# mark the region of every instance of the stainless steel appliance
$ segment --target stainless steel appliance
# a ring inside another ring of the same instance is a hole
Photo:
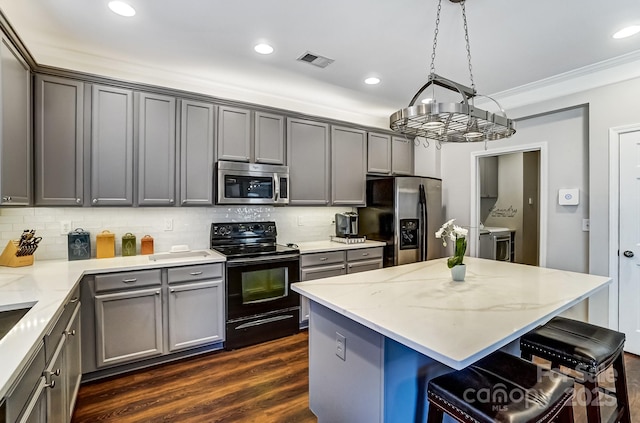
[[[335,213],[335,230],[336,236],[344,238],[358,237],[358,213],[352,212],[345,212],[341,213]]]
[[[275,222],[249,222],[247,223],[212,223],[211,228],[211,248],[226,256],[226,334],[225,349],[234,349],[293,334],[299,332],[299,295],[290,289],[290,284],[299,281],[299,249],[277,244],[276,239],[277,232]]]
[[[512,255],[511,231],[507,228],[485,228],[480,230],[479,243],[479,257],[489,259],[501,261],[506,261],[510,262],[514,261],[514,257]]]
[[[234,204],[238,205],[251,204],[261,204],[284,205],[289,203],[289,166],[219,161],[216,164],[217,181],[216,185],[216,204]]]
[[[416,177],[383,177],[368,179],[366,188],[367,206],[358,209],[360,229],[358,233],[370,240],[386,241],[384,260],[385,267],[433,259],[443,257],[445,253],[440,240],[435,238],[435,233],[444,222],[443,218],[441,184],[441,179]]]

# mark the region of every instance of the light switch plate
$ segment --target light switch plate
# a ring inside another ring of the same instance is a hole
[[[346,360],[346,337],[338,332],[336,332],[336,356],[337,356],[344,361]]]
[[[69,232],[71,232],[71,221],[65,220],[64,221],[60,221],[60,234],[63,235],[68,235]]]

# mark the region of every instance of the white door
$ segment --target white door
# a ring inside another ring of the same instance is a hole
[[[619,313],[619,329],[627,335],[625,350],[640,355],[640,131],[620,133],[619,156],[619,168],[620,172],[619,187]]]

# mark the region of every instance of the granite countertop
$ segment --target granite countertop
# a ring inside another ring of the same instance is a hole
[[[453,282],[445,258],[374,270],[366,272],[296,283],[291,286],[294,291],[379,333],[455,369],[463,368],[489,353],[503,347],[552,317],[576,304],[610,283],[611,279],[606,277],[469,257],[465,257],[466,277],[465,282]]]
[[[114,272],[138,270],[175,266],[224,262],[226,258],[214,251],[207,250],[211,256],[186,257],[179,253],[173,258],[152,261],[147,255],[73,261],[59,260],[36,261],[32,266],[13,268],[0,266],[0,311],[8,310],[32,306],[30,310],[6,336],[0,340],[0,399],[4,396],[17,378],[21,369],[38,346],[44,335],[50,328],[61,311],[61,307],[70,297],[72,292],[84,275]]]
[[[383,247],[387,244],[385,242],[366,240],[365,242],[349,244],[334,241],[326,240],[324,241],[319,241],[303,242],[295,243],[297,244],[301,254],[307,254],[311,253],[335,251],[354,249],[358,249],[376,247]]]

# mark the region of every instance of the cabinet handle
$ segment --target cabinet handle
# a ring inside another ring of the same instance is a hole
[[[123,279],[122,282],[127,283],[133,283],[137,281],[137,278],[130,278],[128,279]]]
[[[45,384],[44,386],[45,388],[49,388],[53,389],[55,386],[56,385],[55,380],[50,380],[52,381],[48,384]]]
[[[191,272],[190,275],[195,276],[200,275],[204,272],[200,271],[194,271],[196,272]]]
[[[12,199],[12,197],[10,196],[4,196],[2,197],[3,201],[10,202]]]
[[[77,198],[76,201],[77,204],[79,204],[83,201],[79,198]]]
[[[60,376],[61,371],[60,368],[56,369],[52,374],[52,376]]]
[[[169,202],[171,204],[175,203],[174,202],[174,199],[170,199]]]
[[[65,331],[65,335],[68,336],[74,336],[76,335],[76,331],[75,329],[70,331]]]
[[[170,289],[170,293],[175,293],[176,292],[175,289]]]
[[[79,300],[79,298],[77,297],[72,298],[69,302],[69,304],[73,304],[78,302]]]
[[[93,204],[97,204],[98,202],[98,200],[94,198],[92,201]]]
[[[366,253],[362,253],[362,256],[367,256],[370,254],[368,253],[364,252]]]
[[[156,293],[156,295],[160,295],[160,291],[156,291],[155,295]]]
[[[320,261],[326,261],[329,259],[326,257],[322,257],[321,256]]]

